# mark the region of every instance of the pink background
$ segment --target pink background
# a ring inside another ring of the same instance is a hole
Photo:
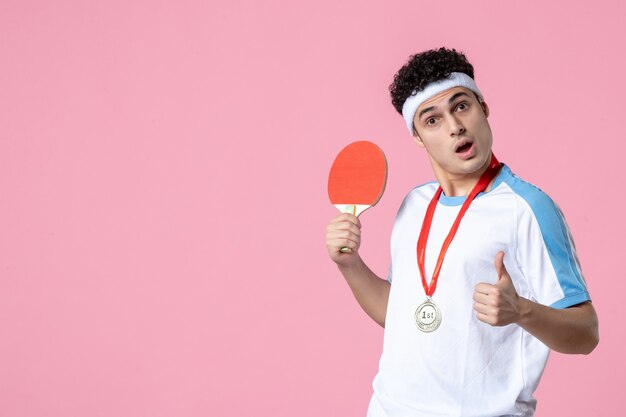
[[[590,357],[553,354],[537,394],[539,416],[608,416],[618,409],[625,381],[624,340],[623,211],[624,125],[626,10],[623,1],[327,1],[208,1],[3,1],[0,5],[0,416],[364,416],[382,345],[382,330],[363,314],[325,251],[324,228],[335,214],[326,197],[326,173],[337,151],[352,140],[373,139],[386,151],[390,168],[387,192],[378,207],[364,214],[363,256],[378,274],[386,275],[392,218],[409,188],[433,178],[425,154],[414,145],[388,99],[387,86],[410,54],[444,44],[464,51],[475,65],[477,80],[490,105],[496,154],[521,176],[539,185],[561,205],[572,230],[601,324],[601,343]]]

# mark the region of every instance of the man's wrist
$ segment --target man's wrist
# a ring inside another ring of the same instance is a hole
[[[338,263],[337,264],[338,268],[341,273],[345,275],[347,273],[353,273],[358,270],[362,268],[363,264],[362,260],[358,254],[354,254],[355,258],[353,261],[346,265]]]
[[[515,323],[523,327],[525,325],[531,320],[533,308],[533,302],[523,297],[518,297],[517,307],[518,313],[518,318]]]

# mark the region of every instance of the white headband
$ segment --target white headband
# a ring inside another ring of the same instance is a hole
[[[418,92],[414,91],[406,100],[403,105],[402,114],[410,134],[413,135],[413,123],[416,111],[421,104],[431,98],[442,92],[455,87],[464,87],[476,93],[482,99],[482,95],[475,82],[469,75],[459,72],[452,72],[448,78],[443,79],[430,83],[422,90]]]

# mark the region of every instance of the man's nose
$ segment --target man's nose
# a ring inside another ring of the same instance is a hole
[[[462,123],[458,118],[453,115],[449,115],[449,122],[450,134],[453,136],[457,136],[465,132],[465,129]]]

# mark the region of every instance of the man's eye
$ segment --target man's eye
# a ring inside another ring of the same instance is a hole
[[[468,108],[468,104],[464,102],[457,104],[457,110],[464,110]]]
[[[434,125],[436,123],[436,119],[431,117],[426,120],[426,124],[429,125]]]

